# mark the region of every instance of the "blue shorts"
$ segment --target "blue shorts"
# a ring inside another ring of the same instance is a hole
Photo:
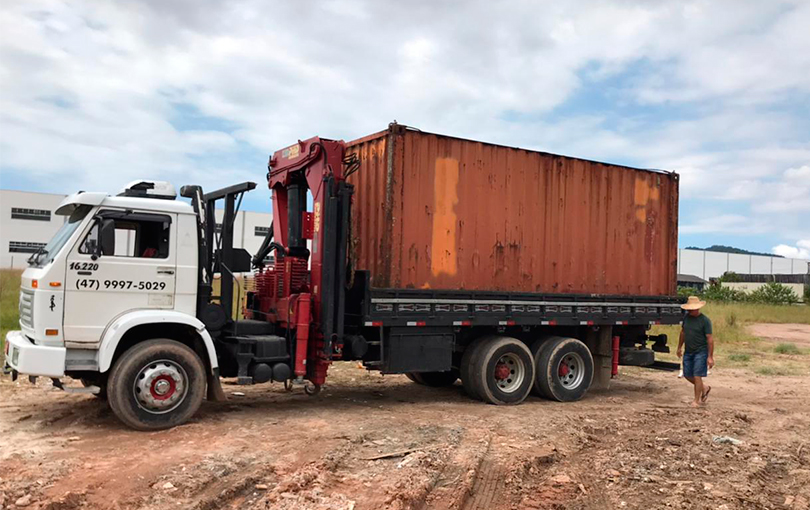
[[[691,353],[686,351],[683,356],[683,373],[684,377],[706,377],[708,368],[707,366],[708,350],[704,350]]]

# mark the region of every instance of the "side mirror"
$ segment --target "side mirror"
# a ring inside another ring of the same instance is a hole
[[[100,224],[99,237],[99,243],[100,251],[99,255],[114,255],[115,249],[115,224],[114,219],[102,219]]]

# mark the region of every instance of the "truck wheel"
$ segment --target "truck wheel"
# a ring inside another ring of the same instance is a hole
[[[459,379],[459,372],[453,369],[448,371],[438,372],[422,372],[413,374],[417,381],[421,384],[432,387],[444,387],[451,386]]]
[[[171,339],[154,339],[137,344],[124,353],[114,364],[108,380],[108,399],[113,412],[123,423],[137,430],[157,430],[170,428],[183,423],[193,416],[200,406],[205,394],[206,376],[203,363],[194,351],[185,345]]]
[[[483,337],[476,340],[467,346],[462,356],[460,363],[460,375],[465,392],[472,398],[478,400],[483,400],[478,389],[476,380],[473,375],[474,371],[473,366],[477,359],[477,355],[481,347],[489,337]]]
[[[594,373],[594,365],[592,356],[585,343],[573,338],[555,337],[548,342],[546,347],[540,349],[539,355],[536,360],[537,374],[535,385],[537,391],[548,398],[559,401],[574,401],[579,399],[584,395],[591,385]]]
[[[486,402],[497,405],[510,404],[519,404],[530,394],[535,377],[534,360],[528,347],[522,342],[514,338],[506,337],[492,337],[483,342],[478,353],[474,356],[471,373],[481,397]]]
[[[408,373],[404,373],[404,374],[407,378],[413,382],[421,385],[425,383],[420,380],[416,372],[408,372]]]
[[[564,339],[564,337],[554,336],[545,336],[535,340],[531,345],[530,349],[532,352],[535,363],[535,371],[536,377],[540,377],[542,372],[540,359],[544,352],[558,340]],[[536,379],[531,392],[538,396],[551,399],[553,396],[544,394]]]

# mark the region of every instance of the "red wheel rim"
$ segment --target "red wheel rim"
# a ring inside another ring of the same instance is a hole
[[[498,380],[503,380],[509,377],[511,372],[509,367],[504,363],[498,363],[495,368],[494,377]]]
[[[160,375],[153,380],[150,386],[150,392],[153,399],[160,400],[166,400],[172,397],[176,389],[176,383],[173,378],[166,375]],[[168,383],[168,390],[161,390],[162,386],[164,388],[166,383]]]

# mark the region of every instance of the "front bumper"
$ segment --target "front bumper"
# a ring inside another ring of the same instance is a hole
[[[20,331],[9,331],[5,339],[7,347],[5,363],[20,374],[50,377],[63,377],[65,369],[66,348],[62,347],[38,346],[33,343]]]

